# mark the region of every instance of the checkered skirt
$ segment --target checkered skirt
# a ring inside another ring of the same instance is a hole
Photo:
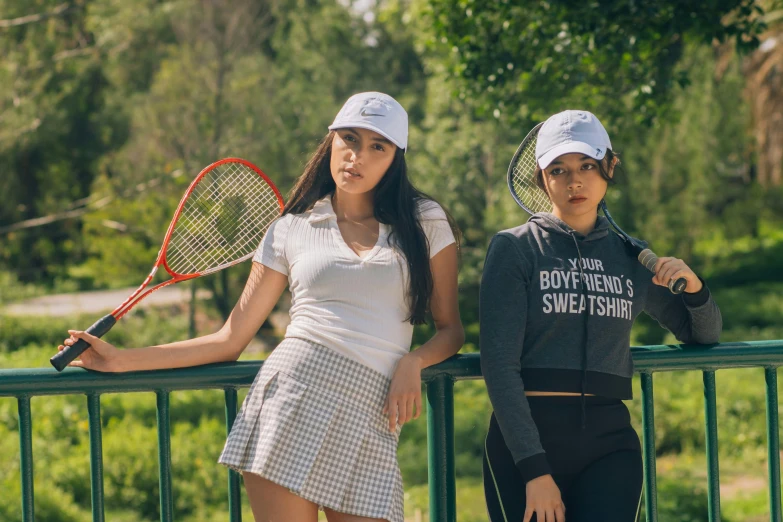
[[[322,507],[353,515],[403,522],[403,488],[396,453],[400,430],[389,432],[387,418],[382,413],[390,382],[387,377],[326,347],[302,339],[288,338],[276,347],[264,363],[253,383],[229,435],[219,462],[235,470],[255,473]]]

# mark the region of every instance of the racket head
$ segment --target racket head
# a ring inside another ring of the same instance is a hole
[[[520,144],[511,160],[507,174],[507,184],[512,196],[519,206],[531,215],[540,212],[551,212],[552,205],[547,193],[537,185],[535,180],[536,162],[535,151],[538,133],[544,122],[540,122],[530,131]]]
[[[244,261],[252,257],[271,223],[281,214],[284,204],[280,191],[262,170],[248,161],[238,158],[225,158],[209,165],[200,172],[181,199],[163,242],[158,262],[176,279],[188,278],[215,272]]]

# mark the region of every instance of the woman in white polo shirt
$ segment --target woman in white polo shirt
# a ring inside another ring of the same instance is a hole
[[[242,473],[256,521],[316,521],[319,507],[331,522],[382,520],[403,522],[403,488],[396,453],[401,424],[418,417],[421,410],[421,369],[441,361],[456,353],[465,339],[457,304],[457,248],[452,224],[440,205],[416,190],[408,180],[405,159],[408,129],[406,112],[394,98],[374,91],[355,95],[346,102],[294,188],[281,218],[273,223],[258,250],[247,285],[229,319],[219,332],[187,341],[124,351],[81,331],[73,331],[65,346],[82,337],[92,345],[74,364],[104,371],[128,371],[189,366],[237,359],[266,318],[288,284],[292,295],[291,320],[284,339],[267,359],[252,386],[225,445],[220,462]],[[413,325],[423,323],[429,309],[438,332],[417,350],[410,351]]]

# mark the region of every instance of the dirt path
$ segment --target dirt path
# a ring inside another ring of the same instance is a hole
[[[131,295],[135,288],[95,291],[64,294],[56,294],[38,297],[6,306],[1,313],[13,316],[66,316],[80,314],[91,314],[95,315],[101,312],[110,312]],[[149,295],[136,306],[141,307],[154,307],[188,303],[190,299],[190,289],[186,287],[180,287],[175,285],[163,288]],[[202,289],[197,292],[197,299],[208,299],[212,296],[209,291]]]

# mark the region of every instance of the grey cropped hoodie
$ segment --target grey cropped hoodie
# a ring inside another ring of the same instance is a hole
[[[480,345],[481,367],[495,415],[506,443],[525,481],[551,473],[524,391],[573,392],[622,399],[632,399],[631,381],[634,369],[629,347],[631,328],[636,317],[644,311],[673,333],[679,341],[689,344],[717,343],[722,326],[720,312],[706,285],[698,293],[674,295],[667,288],[652,284],[652,274],[628,253],[623,240],[613,231],[605,218],[599,217],[594,229],[584,236],[551,214],[538,212],[523,226],[500,232],[493,237],[486,257],[480,291]]]

